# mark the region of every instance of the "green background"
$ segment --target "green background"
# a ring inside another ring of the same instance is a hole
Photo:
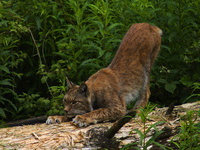
[[[162,106],[167,106],[171,103],[179,104],[199,100],[200,94],[200,15],[200,0],[100,0],[1,0],[0,3],[0,119],[4,121],[8,121],[42,115],[62,114],[62,99],[67,90],[66,81],[66,76],[75,83],[79,84],[98,70],[107,66],[113,58],[124,35],[130,26],[134,23],[147,22],[157,26],[163,30],[161,51],[154,65],[151,76],[151,101]]]

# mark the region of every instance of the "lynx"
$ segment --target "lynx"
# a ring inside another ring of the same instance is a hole
[[[147,23],[139,23],[132,25],[125,35],[114,58],[111,63],[108,67],[100,70],[89,78],[86,82],[84,82],[80,85],[75,85],[68,80],[68,85],[70,89],[64,97],[63,102],[65,107],[64,110],[66,114],[65,116],[50,116],[46,122],[47,124],[63,122],[73,118],[72,122],[80,127],[87,126],[91,124],[95,124],[99,122],[110,121],[114,121],[123,117],[126,113],[126,106],[132,101],[137,101],[132,109],[137,109],[143,107],[147,104],[150,94],[149,84],[150,72],[153,64],[159,52],[161,43],[161,38],[162,30],[155,26],[151,25]]]

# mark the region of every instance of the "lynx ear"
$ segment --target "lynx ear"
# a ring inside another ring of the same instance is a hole
[[[83,82],[80,86],[79,89],[79,93],[87,95],[88,91],[88,89],[87,85]]]
[[[73,84],[74,86],[73,82],[71,82],[66,76],[67,86],[70,88],[72,88]]]

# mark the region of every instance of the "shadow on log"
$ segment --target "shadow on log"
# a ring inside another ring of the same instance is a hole
[[[8,122],[4,125],[8,127],[18,126],[27,125],[31,125],[40,123],[44,123],[46,121],[47,117],[48,116],[41,116],[37,117],[27,119],[21,120],[20,120],[9,122]]]

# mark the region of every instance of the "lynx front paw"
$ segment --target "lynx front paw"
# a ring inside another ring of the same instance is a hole
[[[49,116],[46,121],[46,124],[54,124],[63,122],[63,118],[65,117],[61,116]]]
[[[73,120],[72,122],[78,126],[81,127],[85,127],[91,125],[89,124],[94,124],[98,121],[95,121],[88,117],[86,117],[82,115],[77,115]]]

